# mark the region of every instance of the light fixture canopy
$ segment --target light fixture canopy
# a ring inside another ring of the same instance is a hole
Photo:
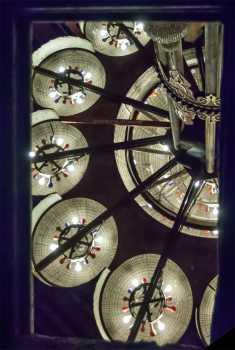
[[[150,254],[142,254],[129,259],[124,262],[114,271],[101,277],[101,283],[97,283],[97,289],[94,295],[94,305],[97,304],[94,310],[98,328],[105,339],[126,341],[145,294],[155,268],[159,260],[160,255]],[[193,301],[191,288],[187,278],[181,269],[172,260],[168,260],[162,274],[152,298],[148,306],[149,314],[148,318],[143,319],[141,328],[138,333],[136,340],[154,340],[160,346],[170,343],[176,343],[184,333],[190,321],[191,317]],[[171,284],[172,289],[170,292],[165,288]],[[158,301],[154,302],[155,298]]]
[[[106,209],[103,205],[93,200],[86,198],[72,198],[74,199],[62,200],[57,202],[44,212],[40,216],[34,226],[32,237],[32,252],[33,266],[37,276],[42,281],[52,286],[63,287],[75,287],[87,282],[97,276],[100,271],[109,266],[113,259],[117,249],[118,239],[118,234],[116,224],[112,216],[101,225],[91,230],[80,240],[67,251],[66,251],[54,261],[46,268],[41,271],[37,271],[37,264],[49,254],[65,243],[70,238],[81,230],[101,213]],[[96,237],[102,237],[103,239],[97,241]],[[75,217],[78,218],[78,222],[74,220]]]

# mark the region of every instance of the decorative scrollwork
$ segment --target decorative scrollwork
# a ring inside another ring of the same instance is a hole
[[[204,98],[202,97],[195,99],[190,92],[189,86],[190,87],[189,83],[185,84],[185,79],[180,77],[180,73],[174,73],[174,77],[168,80],[164,72],[161,62],[157,58],[155,67],[159,76],[160,80],[167,92],[178,106],[183,112],[196,113],[200,118],[205,119],[210,115],[214,117],[217,121],[220,120],[220,100],[217,96],[209,95]]]
[[[215,106],[220,106],[220,98],[219,98],[216,96],[211,94],[204,97],[198,97],[197,100],[198,101],[202,104],[204,105]]]
[[[184,105],[179,102],[177,103],[175,103],[175,105],[176,111],[180,119],[187,125],[193,125],[193,122],[195,118],[196,114],[194,110],[194,108],[189,108],[185,105]]]
[[[174,70],[170,70],[169,74],[170,74],[169,82],[175,90],[179,96],[184,97],[188,96],[188,97],[192,98],[194,97],[192,92],[190,88],[191,86],[191,85],[175,68]]]
[[[219,122],[220,120],[220,113],[212,113],[202,112],[198,112],[197,115],[199,118],[203,120],[210,119],[210,121],[212,121]]]

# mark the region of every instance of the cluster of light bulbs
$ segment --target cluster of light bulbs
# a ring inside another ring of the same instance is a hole
[[[82,270],[84,263],[85,265],[87,264],[86,260],[82,257],[83,258],[76,259],[73,261],[71,261],[74,271],[79,272]],[[103,243],[104,238],[103,237],[101,234],[97,234],[96,231],[94,234],[93,232],[94,238],[94,243],[99,243],[99,244]],[[80,223],[81,225],[83,221],[84,220],[80,220],[79,217],[75,216],[74,215],[71,219],[71,224],[76,225]],[[49,244],[49,249],[50,251],[54,251],[59,247],[58,242],[53,242]],[[69,226],[70,224],[70,222],[65,223]],[[58,240],[58,238],[53,238],[55,241],[55,239]]]
[[[84,103],[86,96],[82,91],[80,91],[75,93],[70,96],[72,104],[77,103],[77,104],[81,104]],[[59,93],[56,89],[51,87],[49,90],[49,96],[54,100],[60,97],[63,97],[63,95]],[[82,69],[81,73],[83,76],[84,82],[90,82],[92,77],[92,76],[91,72],[83,70]],[[58,68],[58,72],[61,73],[65,72],[67,67],[61,66]]]
[[[158,318],[150,323],[151,331],[153,335],[156,335],[156,331],[154,327],[155,322],[156,323],[159,331],[163,331],[166,329],[166,325],[159,319],[161,319],[163,315],[160,315]],[[124,315],[122,319],[122,322],[127,325],[128,324],[133,320],[133,316],[130,314],[126,315]],[[141,283],[137,278],[133,278],[135,279],[132,279],[131,283],[134,288],[137,288],[140,284]],[[164,288],[164,293],[170,293],[173,289],[173,287],[169,284],[167,284]],[[125,313],[129,310],[127,306],[126,308],[123,308],[123,312],[125,312]],[[132,292],[132,288],[130,288],[129,287],[128,292]],[[130,328],[134,325],[132,323],[129,328]]]
[[[121,49],[121,50],[125,51],[131,44],[130,40],[128,38],[125,38],[121,39],[117,39],[117,47],[120,47]],[[133,32],[136,33],[142,32],[144,28],[144,23],[142,22],[135,22]],[[109,34],[107,30],[108,29],[102,28],[99,32],[101,38],[104,39],[108,37],[109,35]]]
[[[48,187],[52,180],[52,176],[50,175],[39,173],[35,176],[35,179],[37,179],[39,185],[42,186],[47,185]],[[67,160],[62,170],[65,170],[71,173],[75,171],[75,166],[73,161],[69,160]],[[59,146],[63,147],[65,142],[63,138],[61,137],[55,138],[55,136],[52,140],[52,142],[57,144]],[[36,156],[36,152],[34,151],[30,151],[28,154],[30,158],[34,158]]]

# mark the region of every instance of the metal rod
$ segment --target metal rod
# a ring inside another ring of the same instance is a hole
[[[151,188],[165,183],[173,180],[176,178],[181,177],[179,176],[186,175],[188,173],[186,169],[183,169],[179,171],[178,172],[160,180],[158,180],[152,184],[149,188]]]
[[[169,156],[173,154],[170,152],[158,150],[159,149],[144,148],[140,147],[142,148],[132,148],[133,151],[141,152],[146,153],[160,154],[163,155],[169,155]]]
[[[205,79],[206,77],[205,84],[206,94],[211,94],[216,95],[217,91],[217,78],[218,64],[219,34],[219,24],[217,23],[207,23],[205,27]]]
[[[200,75],[202,86],[202,91],[205,91],[205,64],[204,60],[202,47],[197,46],[196,49],[196,54],[198,61],[198,65],[200,73]]]
[[[39,272],[46,268],[50,264],[69,249],[73,246],[80,240],[87,235],[87,233],[104,222],[106,220],[113,215],[115,211],[128,203],[144,191],[157,179],[162,176],[176,165],[177,163],[176,159],[174,158],[152,175],[135,188],[120,199],[112,208],[108,209],[101,214],[90,223],[72,237],[62,245],[58,247],[58,248],[43,259],[35,266],[35,271]]]
[[[75,121],[73,120],[69,121],[67,117],[66,120],[60,120],[64,123],[72,124],[85,125],[105,126],[109,126],[116,125],[120,126],[149,127],[159,127],[170,128],[170,123],[166,121],[167,122],[164,122],[156,120],[138,120],[118,119],[110,119],[112,120],[106,119],[95,119],[97,120],[91,119],[92,120],[86,119],[79,119]]]
[[[141,323],[146,313],[149,302],[153,296],[158,281],[164,267],[168,259],[169,251],[174,244],[177,237],[179,236],[181,227],[184,223],[187,213],[189,207],[195,196],[197,192],[197,188],[195,186],[195,179],[192,179],[190,183],[181,205],[177,216],[174,224],[172,228],[159,260],[152,277],[148,288],[144,298],[143,303],[139,309],[133,326],[131,329],[128,339],[128,341],[133,342],[136,337]]]
[[[75,149],[53,153],[46,154],[32,158],[32,162],[36,163],[46,161],[51,161],[61,159],[81,157],[87,154],[95,154],[115,151],[116,150],[127,149],[131,149],[135,147],[139,147],[143,146],[156,144],[161,142],[165,142],[169,140],[168,135],[161,135],[153,137],[122,142],[102,145],[85,147],[86,148]]]
[[[184,57],[183,59],[184,65],[184,76],[186,80],[190,83],[192,92],[194,93],[194,96],[198,96],[200,93],[200,91],[195,79],[191,71],[191,67],[188,66],[187,62]]]
[[[180,122],[179,118],[176,113],[175,106],[174,108],[174,103],[171,97],[169,96],[167,97],[168,101],[169,111],[171,125],[171,129],[172,137],[173,141],[174,149],[177,150],[179,149],[180,139]]]
[[[223,27],[220,23],[218,30],[219,31],[218,36],[218,51],[217,72],[217,80],[216,93],[219,98],[221,94],[221,86],[222,76],[223,58],[223,35],[224,29],[223,31]]]
[[[135,100],[126,96],[123,96],[111,93],[106,89],[87,83],[83,82],[82,80],[78,80],[73,78],[64,76],[64,73],[56,73],[50,70],[38,66],[34,67],[34,72],[55,79],[57,79],[62,82],[78,87],[83,87],[88,90],[108,99],[113,102],[126,104],[131,106],[135,109],[139,111],[145,111],[153,113],[160,116],[168,118],[169,115],[167,111],[151,105],[143,103],[143,102]]]
[[[218,55],[219,41],[219,23],[207,23],[205,29],[205,87],[206,95],[217,95],[217,85],[219,59]],[[206,169],[209,174],[213,173],[215,168],[215,149],[216,127],[215,122],[208,118],[206,121],[205,134],[205,143],[206,165]]]
[[[216,123],[215,121],[208,118],[207,118],[205,122],[205,147],[206,153],[205,151],[206,163],[206,169],[209,174],[211,174],[214,172],[215,166],[215,159],[216,155],[215,153],[216,133]]]
[[[180,39],[177,44],[177,46],[175,50],[174,50],[172,54],[173,58],[173,61],[175,66],[179,73],[180,72],[184,77],[184,68],[183,55],[182,46],[182,42]]]

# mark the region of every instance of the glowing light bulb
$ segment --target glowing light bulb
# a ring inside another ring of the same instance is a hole
[[[36,153],[34,151],[30,151],[29,154],[30,159],[31,158],[35,157]]]
[[[137,161],[134,159],[133,161],[135,165],[137,165]]]
[[[143,31],[144,27],[144,23],[142,22],[136,22],[135,25],[135,30],[138,31]]]
[[[76,103],[81,104],[83,103],[85,99],[85,95],[82,93],[76,93],[74,96],[74,98],[76,102]]]
[[[212,232],[214,236],[218,236],[219,232],[217,229],[215,230],[212,231]]]
[[[64,140],[63,138],[62,138],[58,138],[56,141],[57,145],[61,146],[62,144],[63,146]]]
[[[75,169],[75,167],[73,163],[71,163],[66,166],[68,167],[66,167],[69,172],[73,172]]]
[[[151,210],[153,207],[149,202],[147,205]]]
[[[54,251],[58,248],[58,244],[54,243],[51,243],[49,246],[49,250]]]
[[[77,262],[74,269],[75,269],[76,272],[80,272],[82,269],[82,265],[78,262]]]
[[[135,287],[138,287],[139,283],[137,279],[133,279],[132,281],[132,285]]]
[[[46,177],[40,177],[38,181],[39,185],[43,186],[44,184],[45,186],[45,181],[46,183],[45,178]]]
[[[125,42],[121,43],[120,47],[122,50],[126,50],[127,48],[127,46]]]
[[[199,187],[200,183],[199,179],[198,182],[197,180],[194,185],[197,189]]]
[[[103,39],[104,38],[108,36],[108,33],[106,29],[101,29],[100,31],[100,35]]]
[[[125,322],[125,324],[129,323],[132,317],[131,315],[125,315],[122,320],[124,324]]]
[[[170,150],[169,146],[164,144],[163,146],[162,144],[162,147],[163,151],[168,152]]]
[[[61,66],[60,65],[59,69],[58,69],[60,73],[63,73],[65,71],[65,67]]]
[[[91,79],[92,75],[90,72],[86,72],[84,76],[84,79],[89,80]]]
[[[58,94],[56,90],[53,90],[49,92],[49,96],[52,98],[56,98]]]
[[[214,207],[213,209],[213,213],[216,217],[218,215],[219,211],[217,207]]]
[[[158,329],[161,331],[165,330],[165,328],[166,328],[164,323],[159,320],[158,321],[157,325],[158,323]]]
[[[102,243],[103,241],[103,237],[101,236],[97,236],[96,238],[95,236],[95,241],[98,243]]]
[[[164,292],[166,293],[171,292],[173,288],[172,287],[171,285],[166,285],[165,289],[164,287]]]
[[[79,218],[77,217],[72,217],[71,222],[75,225],[79,223]]]

